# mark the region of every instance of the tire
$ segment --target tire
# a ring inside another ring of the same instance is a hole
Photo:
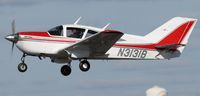
[[[85,61],[81,61],[79,65],[80,70],[84,72],[87,72],[90,68],[90,63],[88,61],[84,60]]]
[[[65,65],[61,67],[61,70],[60,70],[63,76],[67,76],[71,74],[71,67],[67,65]]]
[[[25,72],[27,69],[28,68],[26,64],[24,63],[20,63],[18,66],[18,70],[21,72]]]

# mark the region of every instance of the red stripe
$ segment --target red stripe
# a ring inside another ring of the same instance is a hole
[[[46,41],[59,42],[69,42],[74,43],[78,41],[72,40],[57,40],[45,39],[32,38],[26,38],[24,39],[20,39],[23,40],[35,40]]]
[[[123,47],[136,48],[150,49],[155,49],[155,46],[158,46],[155,44],[140,44],[142,45],[138,44],[114,44],[114,46]]]
[[[182,25],[176,29],[170,34],[159,42],[157,45],[161,45],[174,44],[180,44],[180,40],[181,42],[185,36],[189,31],[189,30],[193,24],[195,22],[193,21],[189,22],[191,21],[187,22]]]
[[[20,35],[24,35],[37,36],[50,37],[52,37],[47,33],[49,32],[19,32]]]

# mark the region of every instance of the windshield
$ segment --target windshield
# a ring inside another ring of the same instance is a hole
[[[59,26],[55,27],[51,29],[48,31],[50,35],[62,36],[63,34],[63,26]]]
[[[67,37],[78,38],[82,38],[83,35],[85,31],[85,29],[77,28],[68,27],[67,30]]]

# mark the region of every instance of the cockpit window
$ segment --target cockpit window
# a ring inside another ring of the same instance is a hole
[[[88,37],[98,32],[90,30],[89,30],[88,31],[86,35],[86,37]]]
[[[63,26],[58,26],[56,27],[55,27],[51,29],[48,31],[50,35],[63,36]]]
[[[85,29],[77,28],[67,27],[67,37],[78,38],[82,38],[83,35],[85,31]]]

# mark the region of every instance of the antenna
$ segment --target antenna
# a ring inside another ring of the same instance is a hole
[[[82,17],[81,16],[75,21],[74,25],[78,25],[77,24],[80,20]]]
[[[107,25],[102,28],[103,29],[105,30],[110,24],[109,22]]]

